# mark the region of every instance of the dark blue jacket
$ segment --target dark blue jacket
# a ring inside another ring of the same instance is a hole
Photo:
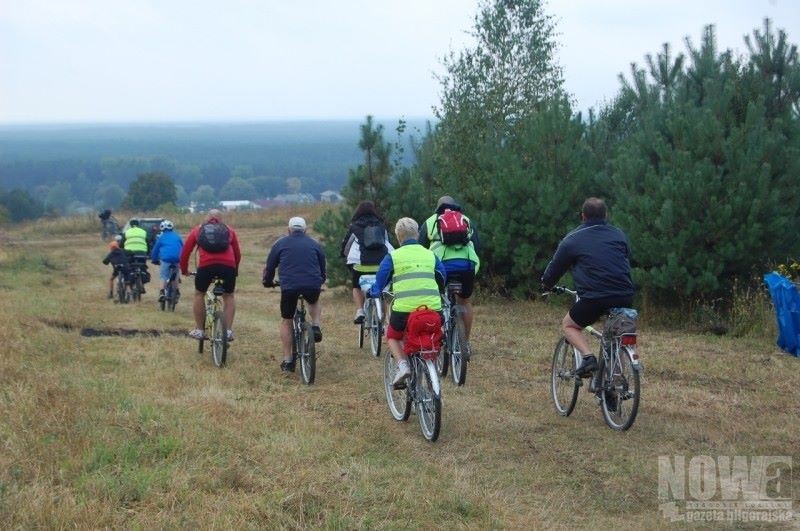
[[[630,271],[630,250],[627,238],[621,230],[600,219],[590,219],[565,236],[559,245],[553,258],[547,267],[541,279],[543,286],[548,289],[554,286],[567,270],[571,269],[576,290],[581,298],[592,300],[610,297],[623,297],[632,296],[634,292]]]
[[[282,290],[320,289],[326,278],[326,261],[323,249],[318,242],[302,232],[294,232],[279,239],[272,247],[267,257],[266,266],[262,280],[269,284],[273,282],[276,270],[279,269],[280,277],[280,286]]]
[[[173,230],[164,230],[156,241],[151,253],[151,260],[155,261],[159,260],[166,263],[179,263],[183,243],[181,237]]]

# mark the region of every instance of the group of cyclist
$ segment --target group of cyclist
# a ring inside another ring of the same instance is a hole
[[[375,280],[366,293],[368,297],[379,297],[391,282],[393,298],[386,336],[390,350],[398,364],[398,371],[393,383],[400,386],[411,373],[402,343],[409,315],[419,307],[442,311],[441,295],[448,280],[460,283],[457,301],[464,309],[465,331],[468,339],[472,328],[473,314],[470,301],[480,264],[478,231],[459,205],[451,196],[441,196],[433,213],[421,226],[413,219],[404,216],[394,225],[394,234],[399,245],[396,249],[390,241],[386,223],[372,201],[363,201],[358,205],[342,242],[340,252],[351,272],[353,302],[356,308],[354,323],[361,323],[364,318],[361,279],[364,274],[375,275]],[[608,223],[606,205],[602,199],[591,197],[584,201],[580,214],[581,224],[563,238],[541,279],[542,289],[547,292],[570,269],[580,298],[563,318],[562,327],[565,338],[584,356],[576,374],[587,377],[598,367],[582,329],[600,318],[611,307],[631,307],[634,289],[631,277],[629,244],[624,232]],[[150,251],[150,259],[161,265],[162,294],[169,276],[169,264],[178,263],[181,274],[187,275],[189,258],[197,246],[199,260],[195,277],[193,308],[195,327],[188,334],[195,339],[203,339],[205,292],[215,277],[222,280],[225,322],[229,341],[233,340],[233,323],[236,309],[234,294],[241,253],[236,232],[223,223],[220,210],[211,210],[203,223],[193,228],[183,244],[171,221],[161,222],[161,233]],[[326,278],[326,257],[320,244],[308,235],[306,221],[300,217],[291,217],[285,234],[270,248],[262,274],[262,284],[266,287],[276,286],[276,272],[280,277],[280,332],[283,358],[280,364],[281,371],[295,371],[291,346],[292,320],[298,298],[302,296],[308,305],[316,343],[322,340],[320,293]],[[132,219],[130,228],[124,235],[124,253],[115,240],[104,263],[117,264],[148,251],[145,232]]]

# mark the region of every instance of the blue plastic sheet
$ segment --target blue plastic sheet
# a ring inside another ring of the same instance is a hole
[[[775,272],[771,272],[764,275],[764,280],[769,290],[775,307],[779,332],[777,343],[780,348],[796,357],[800,357],[800,294],[796,285],[785,277]]]

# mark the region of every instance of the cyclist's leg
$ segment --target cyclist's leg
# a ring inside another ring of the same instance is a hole
[[[223,266],[219,265],[215,266],[217,275],[223,280],[223,287],[224,291],[223,295],[224,315],[225,326],[228,331],[232,331],[236,307],[234,294],[236,285],[236,269],[231,266]],[[228,332],[229,340],[232,336],[232,333]]]
[[[211,274],[207,267],[198,267],[195,277],[195,290],[193,304],[193,314],[195,322],[195,329],[200,330],[204,330],[205,324],[205,295],[211,281]]]
[[[283,363],[290,364],[294,361],[292,354],[292,336],[293,332],[292,325],[293,318],[297,304],[299,293],[295,291],[289,291],[281,289],[281,296],[280,305],[281,321],[279,327],[279,331],[281,339],[282,345]]]
[[[588,355],[592,354],[587,337],[584,335],[583,330],[584,326],[580,326],[571,318],[569,313],[567,313],[562,320],[562,327],[564,336],[571,345],[584,355]]]
[[[392,311],[386,333],[387,341],[391,354],[397,362],[398,366],[398,371],[392,383],[397,384],[410,376],[411,372],[408,358],[404,351],[403,338],[408,318],[409,313]]]
[[[166,262],[162,260],[159,271],[159,277],[161,282],[160,287],[162,293],[166,288],[169,281],[170,272],[169,269],[170,263]]]
[[[352,275],[351,274],[352,284],[352,299],[354,303],[356,310],[357,315],[363,311],[364,299],[364,295],[360,287],[359,282],[361,272],[355,270],[353,265],[351,264],[347,266],[350,268]]]
[[[321,305],[319,302],[320,289],[312,289],[310,290],[302,290],[302,293],[308,305],[310,318],[315,337],[315,342],[319,342],[322,338],[321,325]]]

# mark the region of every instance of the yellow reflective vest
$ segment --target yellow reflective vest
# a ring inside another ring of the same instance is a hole
[[[147,242],[147,232],[140,227],[135,226],[128,229],[125,233],[124,249],[127,251],[147,253],[148,249]]]
[[[396,249],[390,253],[393,264],[392,284],[394,293],[393,310],[401,312],[411,312],[422,306],[426,306],[430,309],[438,311],[442,308],[440,295],[435,275],[436,259],[434,253],[418,244],[406,244]]]

